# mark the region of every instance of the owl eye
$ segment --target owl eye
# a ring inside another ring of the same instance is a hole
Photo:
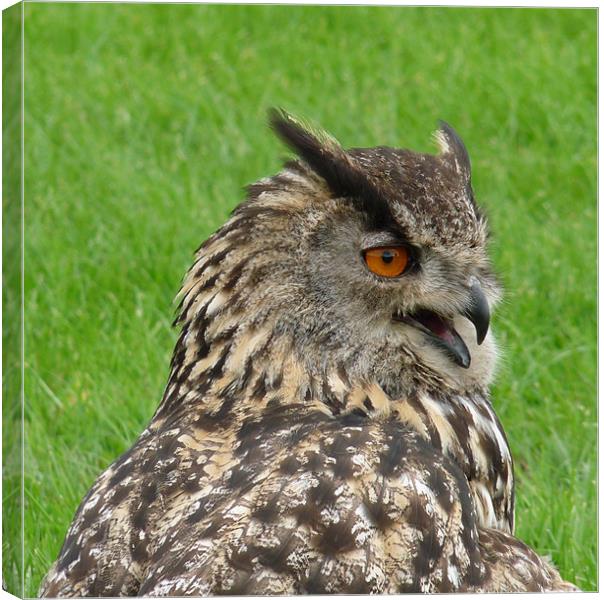
[[[391,278],[400,276],[406,269],[409,264],[409,251],[403,246],[389,247],[377,247],[366,250],[363,254],[364,259],[367,266],[372,272],[379,276]]]

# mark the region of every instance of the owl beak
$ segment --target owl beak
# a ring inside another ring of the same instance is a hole
[[[472,278],[469,290],[470,290],[469,303],[468,307],[463,314],[471,321],[476,330],[478,345],[482,344],[488,332],[490,320],[490,312],[488,302],[479,282],[476,278]]]
[[[470,367],[471,357],[469,350],[462,338],[453,326],[453,320],[428,309],[421,309],[411,314],[404,314],[396,313],[393,317],[395,321],[406,323],[422,331],[427,335],[430,342],[442,350],[459,366],[466,369]],[[475,326],[478,345],[482,344],[488,332],[490,320],[490,312],[488,302],[478,280],[473,277],[470,281],[468,286],[469,296],[467,308],[462,314]]]

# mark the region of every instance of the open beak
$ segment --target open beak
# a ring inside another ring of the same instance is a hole
[[[469,368],[471,361],[471,356],[466,344],[454,327],[452,320],[429,310],[422,309],[413,314],[407,315],[394,315],[395,320],[407,323],[423,331],[432,343],[444,351],[455,363],[463,368]],[[469,302],[468,307],[462,314],[471,321],[476,330],[476,337],[478,345],[482,344],[487,334],[490,321],[490,312],[487,300],[478,281],[474,278],[469,289]]]

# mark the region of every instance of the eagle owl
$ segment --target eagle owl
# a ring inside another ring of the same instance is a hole
[[[433,155],[386,147],[345,149],[330,136],[277,109],[269,115],[273,129],[297,155],[279,174],[256,182],[225,224],[202,244],[184,281],[176,322],[180,327],[165,394],[151,421],[131,448],[102,473],[81,503],[57,559],[40,588],[43,596],[73,596],[448,592],[573,590],[551,565],[514,536],[514,487],[512,459],[506,437],[489,399],[489,387],[498,351],[489,329],[489,316],[501,293],[486,252],[487,223],[472,194],[469,156],[459,136],[444,122],[436,134],[440,153]]]

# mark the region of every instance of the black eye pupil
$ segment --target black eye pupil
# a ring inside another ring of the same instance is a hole
[[[384,250],[382,254],[382,261],[387,264],[391,263],[393,261],[394,257],[394,253],[388,250]]]

